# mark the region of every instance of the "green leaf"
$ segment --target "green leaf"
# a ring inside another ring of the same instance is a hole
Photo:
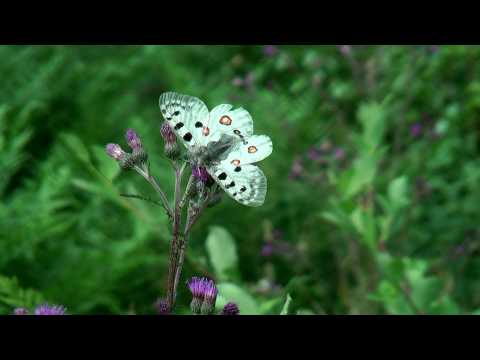
[[[77,136],[70,134],[64,133],[60,135],[61,141],[62,139],[65,144],[72,152],[75,156],[83,162],[86,163],[90,163],[90,156],[88,150],[81,140]]]
[[[227,230],[218,226],[211,226],[206,242],[206,249],[208,253],[210,261],[219,279],[223,281],[231,279],[231,275],[237,270],[238,259],[235,241]]]
[[[120,168],[117,162],[106,154],[104,147],[96,145],[92,147],[92,151],[96,161],[96,165],[99,172],[106,178],[111,181],[120,173]]]
[[[404,176],[397,178],[390,183],[388,190],[388,196],[390,203],[393,208],[397,210],[403,208],[409,204],[408,189],[408,185],[407,178]]]
[[[280,315],[287,315],[289,314],[289,310],[291,303],[292,299],[289,293],[288,295],[287,293],[287,297],[285,303],[281,312]]]
[[[259,315],[260,313],[259,307],[256,301],[247,291],[240,287],[232,283],[221,283],[216,286],[224,302],[235,302],[238,306],[240,310],[240,314],[245,315]]]

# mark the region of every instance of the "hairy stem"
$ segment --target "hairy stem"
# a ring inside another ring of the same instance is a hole
[[[142,168],[135,166],[134,169],[143,177],[149,182],[154,189],[159,195],[163,206],[166,212],[170,219],[173,219],[173,212],[170,206],[167,198],[165,194],[158,184],[154,177],[151,175],[149,169],[145,166]]]
[[[174,166],[175,170],[175,181],[174,204],[174,211],[172,229],[173,227],[170,254],[167,287],[167,303],[171,311],[174,306],[176,295],[176,278],[178,258],[180,238],[181,212],[180,202],[181,196],[181,185],[183,172],[186,166],[185,162],[180,168],[175,162]]]

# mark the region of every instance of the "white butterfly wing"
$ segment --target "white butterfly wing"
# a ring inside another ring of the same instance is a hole
[[[160,109],[164,118],[170,125],[177,136],[184,144],[188,148],[195,145],[201,145],[203,142],[203,137],[208,137],[204,133],[204,126],[208,123],[209,113],[207,106],[199,99],[191,96],[179,94],[174,92],[167,92],[160,95],[159,102]]]
[[[225,104],[217,106],[211,110],[208,123],[209,135],[208,141],[218,141],[223,133],[241,138],[245,138],[251,136],[253,133],[253,119],[246,109],[240,108],[232,110],[233,105]]]
[[[228,155],[226,161],[235,165],[236,166],[241,166],[246,164],[250,164],[258,162],[266,158],[271,154],[273,149],[273,145],[271,140],[268,136],[262,135],[254,135],[243,140],[245,141],[238,142]]]
[[[210,174],[228,195],[235,200],[244,205],[255,207],[261,206],[265,200],[267,189],[267,179],[261,170],[257,166],[249,164],[242,167],[242,171],[236,172],[234,166],[226,161],[224,161],[217,165],[213,166],[207,169]]]

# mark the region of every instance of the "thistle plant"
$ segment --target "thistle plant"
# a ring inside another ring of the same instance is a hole
[[[161,204],[170,221],[172,233],[170,248],[166,296],[157,302],[156,309],[159,314],[173,314],[187,244],[192,228],[207,208],[217,205],[221,200],[224,192],[241,204],[254,207],[262,205],[265,199],[268,181],[262,171],[254,164],[270,155],[272,151],[272,143],[269,137],[262,135],[253,135],[253,120],[249,113],[241,108],[232,110],[232,105],[220,105],[209,111],[202,101],[193,97],[169,92],[161,95],[159,105],[165,121],[161,126],[160,133],[164,143],[164,154],[172,166],[175,181],[172,204],[163,188],[155,178],[151,170],[148,154],[138,134],[132,128],[126,131],[126,142],[132,151],[126,152],[117,144],[107,144],[106,153],[115,160],[123,170],[133,170],[145,179],[154,189],[158,195]],[[188,284],[193,296],[191,307],[193,314],[213,314],[218,291],[213,280],[194,278]],[[189,168],[190,175],[184,187],[184,175]],[[228,313],[236,313],[234,309],[229,308]]]

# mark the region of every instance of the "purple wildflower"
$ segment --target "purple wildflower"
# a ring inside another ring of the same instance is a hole
[[[334,158],[338,161],[340,161],[344,159],[345,157],[345,150],[342,148],[336,148],[334,152]]]
[[[291,169],[290,174],[289,176],[290,180],[295,180],[301,177],[302,174],[304,169],[302,161],[300,158],[297,158],[294,162]]]
[[[411,136],[416,138],[417,137],[421,136],[421,135],[423,131],[423,127],[420,123],[416,123],[411,126],[410,131]]]
[[[274,56],[278,53],[278,49],[276,46],[272,45],[265,45],[263,48],[263,52],[265,56],[269,57],[273,57]]]
[[[14,315],[28,315],[29,313],[29,311],[25,308],[16,308],[14,311]]]
[[[262,247],[261,252],[261,256],[264,257],[269,257],[273,255],[274,249],[272,244],[270,243],[265,243]]]
[[[126,141],[133,151],[139,151],[142,147],[141,141],[140,138],[136,132],[132,129],[128,129],[126,133]]]
[[[236,76],[232,81],[232,85],[236,87],[242,87],[244,84],[244,80],[240,77]]]
[[[198,181],[200,181],[204,184],[208,184],[209,183],[211,178],[207,171],[205,167],[195,165],[193,166],[192,167],[192,174],[194,178]]]
[[[159,315],[170,315],[170,312],[168,304],[166,300],[164,299],[158,299],[154,306],[156,310]]]
[[[239,310],[238,305],[232,302],[228,302],[224,307],[222,313],[222,315],[239,315]]]
[[[120,146],[121,145],[115,144],[110,143],[106,145],[106,150],[107,154],[113,158],[118,161],[123,159],[124,158],[126,154]]]
[[[60,305],[52,305],[45,304],[38,306],[35,310],[35,315],[65,315],[66,309],[66,308]]]
[[[322,154],[322,153],[318,148],[312,147],[308,152],[308,158],[313,161],[315,161],[319,160]]]
[[[342,55],[345,56],[350,56],[352,51],[352,49],[351,45],[338,45],[339,50]]]
[[[244,86],[249,88],[253,86],[255,81],[255,74],[254,76],[253,72],[249,72],[245,77],[244,82]]]
[[[161,127],[161,130],[160,130],[162,137],[164,140],[166,144],[171,144],[176,143],[176,136],[169,124],[166,122],[164,122]]]
[[[192,277],[190,281],[187,284],[193,296],[191,304],[190,304],[192,312],[196,314],[211,314],[214,310],[216,299],[218,292],[214,281],[206,278]]]

